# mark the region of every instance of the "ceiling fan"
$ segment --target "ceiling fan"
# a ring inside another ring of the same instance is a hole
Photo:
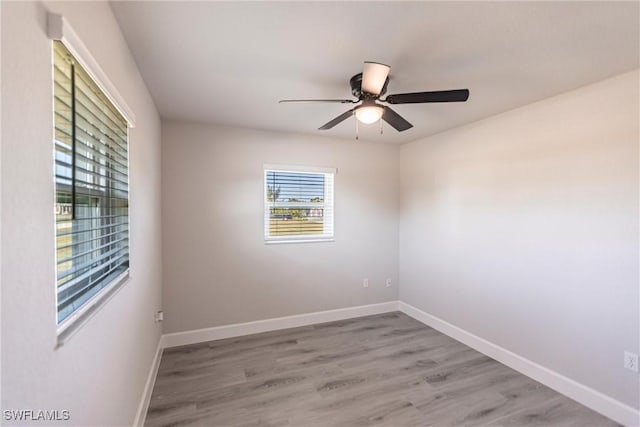
[[[351,92],[358,100],[342,99],[287,99],[278,101],[282,103],[309,102],[359,104],[320,127],[319,130],[329,130],[354,114],[359,123],[371,124],[381,119],[388,123],[397,130],[401,132],[414,126],[389,107],[379,103],[397,104],[452,102],[466,102],[469,96],[469,89],[393,94],[389,95],[384,99],[379,98],[386,93],[389,77],[390,66],[379,63],[366,61],[362,73],[355,74],[350,80]]]

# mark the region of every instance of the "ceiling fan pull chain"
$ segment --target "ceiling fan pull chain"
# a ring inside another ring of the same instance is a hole
[[[356,131],[356,135],[355,137],[356,141],[359,140],[359,127],[358,122],[360,121],[356,120],[355,121]],[[355,116],[355,113],[354,114]]]
[[[380,133],[382,136],[383,132],[383,124],[382,120],[379,120],[380,126]]]

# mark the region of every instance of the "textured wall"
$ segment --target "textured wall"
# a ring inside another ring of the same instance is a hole
[[[623,368],[623,351],[639,352],[638,209],[639,73],[632,72],[401,147],[400,292],[401,300],[638,409],[638,375]]]
[[[162,178],[163,182],[164,284],[165,332],[174,332],[387,301],[397,299],[398,201],[398,146],[369,143],[182,123],[162,123],[163,151]],[[265,245],[263,235],[263,164],[291,164],[338,168],[335,178],[335,242]],[[369,277],[370,287],[364,289],[360,280]],[[395,285],[387,289],[384,283],[390,277]]]
[[[162,328],[153,322],[153,314],[161,305],[160,154],[160,121],[154,105],[107,2],[65,3],[2,2],[2,180],[2,404],[3,409],[70,410],[71,425],[129,425],[133,422]],[[46,34],[46,10],[62,14],[69,22],[135,113],[138,126],[130,131],[130,162],[131,280],[61,347],[56,349],[56,335],[54,213],[51,43]]]

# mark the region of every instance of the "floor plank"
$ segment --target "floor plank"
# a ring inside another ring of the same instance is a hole
[[[580,426],[609,427],[617,424],[533,380],[401,313],[387,313],[379,315],[227,339],[168,349],[163,353],[146,420],[146,426],[252,426],[256,427],[327,426],[490,426],[494,427],[529,426]]]

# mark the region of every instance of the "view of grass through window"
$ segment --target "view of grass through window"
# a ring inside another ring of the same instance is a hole
[[[126,121],[84,69],[80,66],[62,43],[56,41],[53,48],[54,142],[56,204],[55,208],[56,230],[57,286],[58,323],[62,322],[129,268],[128,163],[128,129]]]
[[[265,216],[266,237],[319,237],[325,236],[332,233],[332,199],[332,190],[329,185],[334,175],[321,173],[294,172],[271,170],[265,170],[265,192],[266,198],[265,205],[267,209]],[[327,221],[331,219],[331,224]]]

